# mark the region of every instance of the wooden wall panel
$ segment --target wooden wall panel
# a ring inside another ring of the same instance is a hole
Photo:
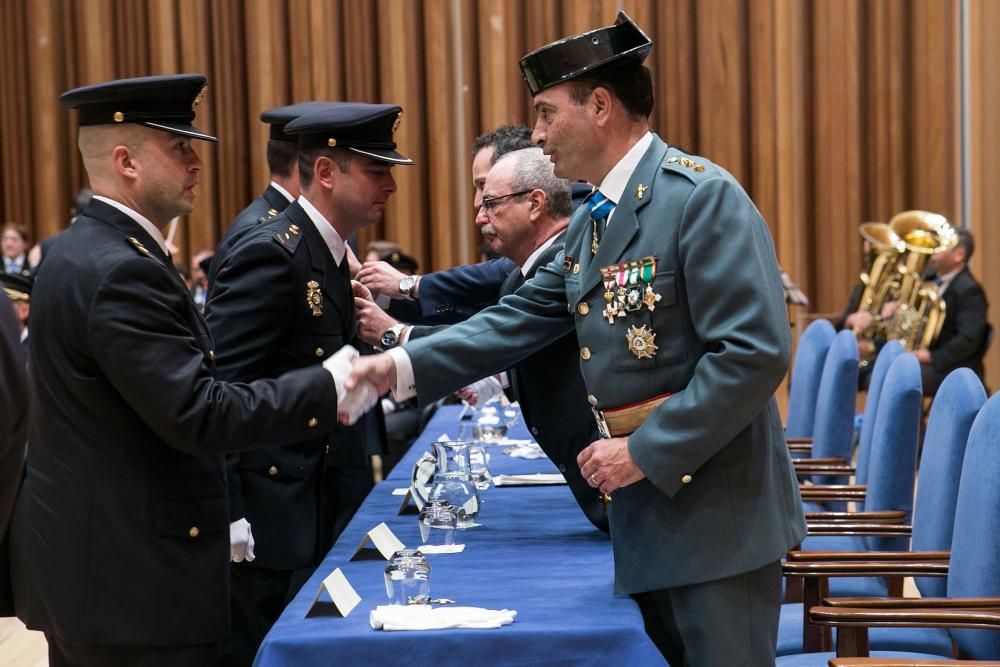
[[[975,253],[971,261],[972,271],[983,285],[991,305],[990,320],[994,328],[994,338],[985,360],[987,386],[995,391],[1000,388],[1000,344],[998,340],[1000,324],[1000,263],[995,260],[1000,254],[1000,226],[996,223],[1000,210],[1000,187],[996,184],[1000,172],[1000,125],[997,121],[997,110],[1000,106],[1000,69],[996,65],[1000,60],[1000,41],[996,37],[1000,24],[1000,4],[991,0],[970,0],[970,69],[971,193],[970,220],[976,243]]]
[[[649,61],[657,97],[651,124],[667,141],[717,161],[740,178],[771,225],[780,261],[811,298],[814,312],[840,311],[860,268],[858,224],[916,206],[937,211],[958,221],[960,185],[958,81],[958,3],[948,0],[233,0],[5,0],[0,79],[0,200],[5,218],[25,220],[40,237],[64,227],[71,196],[85,179],[75,150],[73,117],[58,105],[58,93],[75,86],[121,76],[187,71],[203,72],[210,77],[210,91],[199,111],[198,125],[220,134],[220,144],[197,147],[205,163],[196,211],[177,228],[182,255],[214,243],[231,218],[265,186],[264,127],[257,116],[267,107],[315,98],[397,103],[406,110],[396,141],[419,164],[395,170],[399,186],[383,224],[361,234],[362,242],[384,235],[396,239],[427,269],[473,260],[479,237],[472,225],[469,146],[475,136],[505,122],[533,123],[534,113],[516,63],[525,53],[562,36],[611,23],[620,7],[631,13],[655,42]],[[1000,293],[1000,280],[982,260],[998,243],[986,221],[995,209],[998,137],[986,112],[997,107],[995,28],[1000,27],[1000,11],[991,0],[969,0],[973,9],[973,204],[969,221],[981,238],[975,264],[990,293]]]

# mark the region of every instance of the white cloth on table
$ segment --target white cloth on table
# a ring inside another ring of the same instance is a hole
[[[370,624],[373,629],[389,631],[471,628],[476,629],[498,628],[513,622],[517,612],[513,610],[496,610],[474,607],[433,607],[429,605],[385,605],[377,607],[370,612]]]

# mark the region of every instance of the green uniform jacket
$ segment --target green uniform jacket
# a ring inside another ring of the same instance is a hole
[[[632,593],[693,584],[747,572],[777,560],[806,533],[796,480],[784,440],[774,393],[787,369],[791,342],[778,267],[768,226],[733,176],[707,161],[668,147],[656,136],[635,170],[595,256],[591,257],[591,222],[583,206],[572,219],[563,257],[544,267],[515,293],[464,323],[405,346],[412,358],[419,400],[429,401],[473,380],[512,365],[575,326],[581,347],[580,366],[590,398],[601,409],[623,406],[668,392],[673,393],[628,439],[629,452],[647,478],[615,492],[609,511],[616,572],[616,593]],[[599,268],[648,257],[657,259],[653,290],[662,297],[653,311],[644,308],[610,324],[602,315],[605,290]],[[626,330],[644,325],[656,333],[654,358],[638,359],[627,347]]]

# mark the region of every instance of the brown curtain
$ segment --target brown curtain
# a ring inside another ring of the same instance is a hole
[[[562,36],[609,24],[621,5],[655,40],[650,60],[658,97],[652,125],[666,140],[723,165],[744,184],[770,224],[782,263],[813,301],[813,311],[839,311],[861,267],[858,223],[886,219],[906,207],[938,211],[959,224],[961,158],[959,141],[959,3],[946,0],[288,0],[3,0],[0,83],[0,202],[5,220],[26,223],[38,239],[65,227],[73,192],[85,182],[74,145],[74,119],[57,104],[60,91],[109,78],[187,71],[207,74],[211,88],[199,111],[199,124],[221,136],[218,146],[199,146],[206,167],[196,211],[182,224],[176,239],[186,255],[214,244],[231,219],[266,185],[265,128],[257,118],[264,108],[309,99],[399,103],[405,110],[397,141],[418,166],[394,170],[399,186],[382,225],[364,232],[361,240],[396,239],[427,271],[473,260],[478,240],[472,222],[469,148],[475,135],[505,122],[532,123],[532,108],[516,64],[522,54]],[[973,229],[980,236],[976,260],[995,252],[1000,239],[988,229],[1000,136],[986,111],[1000,94],[994,26],[1000,28],[1000,10],[988,0],[972,0]],[[980,260],[977,272],[988,288],[1000,285],[1000,269],[989,272]]]

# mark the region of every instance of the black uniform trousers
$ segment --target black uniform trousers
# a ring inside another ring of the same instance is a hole
[[[157,646],[107,645],[67,641],[46,633],[49,651],[49,667],[212,667],[219,664],[222,646],[219,642],[183,646]]]

